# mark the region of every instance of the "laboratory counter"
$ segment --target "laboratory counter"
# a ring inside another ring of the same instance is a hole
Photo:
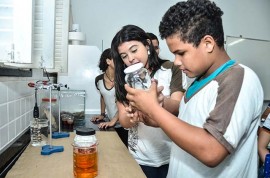
[[[73,150],[72,143],[75,136],[75,132],[71,132],[69,138],[52,139],[51,145],[56,146],[64,146],[64,152],[54,153],[50,155],[41,155],[41,147],[33,147],[30,143],[22,154],[18,160],[6,176],[6,178],[27,178],[31,177],[40,178],[73,178]],[[96,134],[99,143],[98,148],[98,174],[97,178],[144,178],[146,177],[140,167],[129,152],[125,145],[121,141],[116,132],[97,131]]]

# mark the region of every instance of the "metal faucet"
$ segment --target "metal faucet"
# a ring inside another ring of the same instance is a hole
[[[10,57],[11,62],[15,62],[15,58],[14,54],[15,48],[14,50],[14,45],[12,42],[11,47],[11,51],[7,54],[11,56]]]

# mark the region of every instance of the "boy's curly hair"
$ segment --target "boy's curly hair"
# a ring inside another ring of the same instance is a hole
[[[219,47],[222,47],[224,44],[224,35],[221,16],[223,15],[223,11],[218,7],[217,7],[215,3],[208,0],[189,0],[187,1],[179,2],[172,6],[168,10],[163,17],[160,23],[159,28],[160,35],[162,39],[166,38],[173,34],[179,34],[183,42],[192,43],[197,48],[201,40],[205,35],[209,35],[213,37]]]

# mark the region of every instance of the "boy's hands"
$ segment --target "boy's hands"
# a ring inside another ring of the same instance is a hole
[[[153,80],[152,81],[151,87],[147,90],[135,89],[130,87],[126,84],[125,83],[125,88],[127,92],[126,96],[129,101],[130,106],[126,108],[126,112],[127,112],[131,122],[133,123],[142,122],[146,124],[146,125],[157,126],[156,122],[149,117],[151,112],[152,112],[151,108],[155,105],[160,105],[162,104],[164,100],[164,96],[162,93],[163,87],[161,87],[157,88],[157,81]]]

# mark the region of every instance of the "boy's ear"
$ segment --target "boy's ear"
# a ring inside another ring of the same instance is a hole
[[[214,48],[216,44],[214,38],[213,40],[212,36],[206,35],[203,39],[205,46],[206,51],[209,53],[213,52]]]

